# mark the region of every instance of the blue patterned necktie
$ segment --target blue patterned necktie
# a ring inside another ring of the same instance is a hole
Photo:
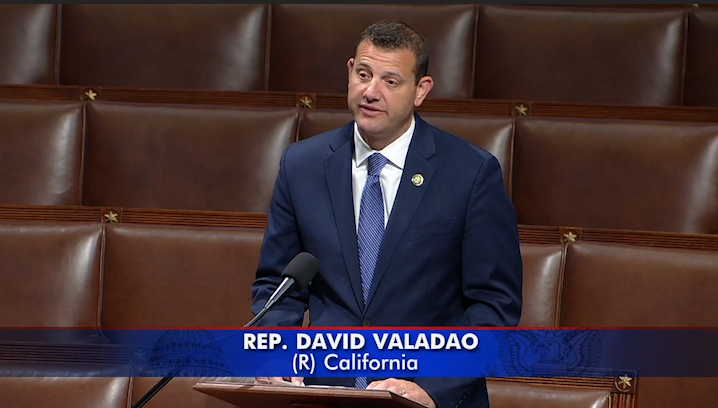
[[[384,232],[384,204],[380,181],[380,173],[389,160],[379,153],[374,153],[368,159],[368,171],[367,180],[362,194],[358,227],[358,247],[363,299],[366,305],[379,252]],[[368,386],[366,377],[357,377],[355,383],[357,388],[364,389]]]

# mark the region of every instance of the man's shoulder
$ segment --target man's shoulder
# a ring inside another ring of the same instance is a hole
[[[325,154],[337,148],[351,139],[351,132],[353,121],[346,124],[297,141],[291,144],[288,149],[288,154],[299,155]]]
[[[474,160],[478,159],[482,160],[484,159],[495,158],[495,156],[484,148],[473,143],[468,140],[434,125],[421,118],[422,124],[432,133],[438,154],[447,154],[451,155],[456,159],[460,159],[463,157]]]

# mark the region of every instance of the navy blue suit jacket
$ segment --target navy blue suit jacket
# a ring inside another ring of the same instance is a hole
[[[300,293],[296,292],[272,309],[260,322],[260,326],[300,326],[307,306],[312,326],[329,327],[354,326],[514,326],[518,324],[522,303],[522,267],[515,210],[505,189],[499,164],[494,156],[462,139],[432,126],[415,114],[416,124],[399,187],[386,228],[368,301],[365,307],[362,297],[352,190],[353,123],[292,144],[284,152],[275,186],[256,279],[252,287],[254,314],[258,313],[281,280],[280,273],[298,252],[306,251],[318,258],[320,269],[310,286]],[[488,407],[485,378],[426,378],[412,379],[428,392],[439,408],[452,408],[456,406]],[[305,379],[309,383],[353,385],[353,379]],[[423,183],[417,187],[410,181],[415,174],[423,175]]]

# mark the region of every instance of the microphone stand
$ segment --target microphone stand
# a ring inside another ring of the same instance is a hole
[[[132,405],[132,408],[141,408],[152,398],[178,374],[183,366],[178,369],[176,369],[171,373],[164,377],[159,381],[146,393],[138,400],[136,404]],[[269,310],[265,304],[265,307],[249,322],[243,326],[245,328],[254,326]]]
[[[301,252],[294,257],[285,268],[282,274],[284,280],[266,302],[261,311],[249,322],[242,327],[253,327],[273,306],[277,304],[287,296],[289,292],[297,288],[303,289],[318,271],[318,267],[316,258],[310,254],[305,252]],[[182,365],[164,377],[157,383],[130,408],[141,408],[156,394],[179,373],[185,365]],[[300,277],[305,278],[309,279],[300,279]]]

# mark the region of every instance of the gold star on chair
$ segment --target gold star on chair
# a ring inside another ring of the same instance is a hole
[[[305,95],[299,99],[299,101],[302,107],[305,108],[312,109],[312,105],[313,101],[309,96]]]
[[[111,210],[110,211],[104,214],[104,217],[107,222],[116,223],[118,222],[118,214],[115,212]]]
[[[93,89],[88,89],[88,90],[84,92],[84,96],[85,95],[91,100],[95,100],[97,93],[92,90]]]
[[[528,114],[528,108],[527,106],[523,104],[520,104],[515,106],[516,111],[518,112],[519,116],[527,116]]]
[[[137,349],[139,350],[133,354],[138,357],[141,361],[146,361],[145,354],[141,349]]]
[[[616,388],[622,391],[626,391],[630,390],[632,386],[631,381],[632,383],[632,378],[628,376],[619,376],[616,380],[615,382]]]
[[[568,231],[567,233],[563,234],[564,240],[564,242],[575,242],[577,237],[577,233],[576,235],[573,231]]]

